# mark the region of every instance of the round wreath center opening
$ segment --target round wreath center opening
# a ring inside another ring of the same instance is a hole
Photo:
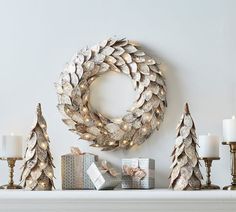
[[[131,108],[133,104],[136,99],[135,98],[137,94],[132,83],[132,80],[125,74],[112,71],[108,71],[100,76],[91,84],[90,89],[90,104],[93,109],[99,112],[108,118],[119,118],[125,115],[130,108]]]

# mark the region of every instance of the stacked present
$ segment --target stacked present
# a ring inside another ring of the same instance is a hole
[[[98,157],[95,155],[88,153],[81,153],[81,151],[77,148],[71,148],[71,152],[72,153],[61,156],[61,164],[62,170],[61,168],[62,176],[62,189],[65,190],[86,189],[93,189],[95,188],[92,182],[86,172],[92,163],[97,161]]]
[[[130,159],[122,159],[122,188],[127,189],[150,189],[155,187],[155,160],[147,158],[134,158]]]
[[[121,180],[121,175],[106,161],[101,161],[99,164],[98,162],[92,163],[92,164],[87,171],[87,173],[97,190],[102,190],[113,189],[120,184]]]
[[[88,153],[83,153],[77,148],[71,148],[71,153],[61,156],[62,178],[62,189],[65,190],[93,189],[102,190],[113,189],[119,185],[122,181],[122,188],[127,189],[150,189],[155,187],[155,160],[147,158],[140,158],[122,159],[122,175],[113,168],[110,163],[104,160],[98,163],[98,156]]]

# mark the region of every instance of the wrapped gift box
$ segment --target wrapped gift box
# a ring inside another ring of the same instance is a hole
[[[98,160],[98,156],[88,153],[70,153],[72,154],[68,154],[61,156],[61,164],[62,184],[62,189],[65,190],[70,190],[89,189],[95,189],[95,188],[92,182],[86,172],[92,163]]]
[[[110,165],[110,164],[105,161],[103,161],[99,163],[98,162],[92,163],[90,167],[88,168],[87,173],[97,190],[104,190],[113,189],[121,183],[121,174],[114,170]]]
[[[155,160],[148,158],[133,158],[129,159],[122,159],[122,188],[127,189],[151,189],[155,187]]]

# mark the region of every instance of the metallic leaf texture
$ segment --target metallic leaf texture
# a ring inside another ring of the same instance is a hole
[[[165,108],[167,107],[166,92],[166,86],[164,77],[160,69],[160,63],[156,61],[145,53],[137,44],[126,39],[117,39],[109,38],[92,47],[83,49],[74,55],[70,62],[66,66],[64,70],[60,75],[60,79],[55,85],[58,97],[58,108],[63,117],[62,119],[65,124],[68,125],[71,131],[79,135],[81,139],[92,142],[91,146],[95,147],[99,147],[106,151],[121,149],[128,149],[134,146],[143,143],[151,134],[154,129],[159,130],[160,125],[164,117]],[[135,89],[138,93],[137,99],[124,117],[121,117],[119,121],[108,118],[96,111],[92,110],[89,103],[89,88],[92,82],[98,77],[108,71],[116,71],[128,75],[132,81]]]
[[[45,120],[42,114],[41,108],[41,104],[38,104],[37,109],[37,113],[36,120],[30,133],[29,140],[28,138],[27,145],[24,160],[23,170],[21,176],[21,183],[26,190],[51,190],[55,187],[53,181],[54,175],[53,168],[55,167],[52,161],[53,159],[50,152],[49,143],[49,138],[47,132],[47,125]]]
[[[202,175],[200,171],[199,165],[198,154],[196,148],[197,143],[197,139],[195,127],[194,123],[189,111],[188,105],[186,102],[184,113],[181,118],[180,122],[178,123],[177,130],[177,136],[173,153],[172,154],[173,158],[172,161],[170,179],[170,185],[169,187],[175,190],[197,190],[201,189],[201,185]]]

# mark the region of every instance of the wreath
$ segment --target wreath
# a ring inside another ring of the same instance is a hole
[[[66,66],[60,77],[59,81],[56,85],[58,96],[58,108],[63,117],[63,122],[68,125],[71,131],[79,134],[80,138],[92,142],[91,146],[101,148],[105,151],[110,150],[115,150],[120,148],[124,149],[128,149],[135,145],[143,143],[151,134],[154,129],[159,130],[160,125],[163,120],[165,109],[167,105],[166,96],[166,87],[164,79],[158,63],[152,58],[144,53],[136,43],[130,41],[125,39],[115,39],[109,38],[92,47],[83,49],[74,55],[70,62]],[[90,86],[97,77],[109,71],[112,71],[124,73],[130,77],[138,94],[138,98],[124,116],[119,119],[114,119],[106,117],[102,114],[92,108],[89,102]]]

